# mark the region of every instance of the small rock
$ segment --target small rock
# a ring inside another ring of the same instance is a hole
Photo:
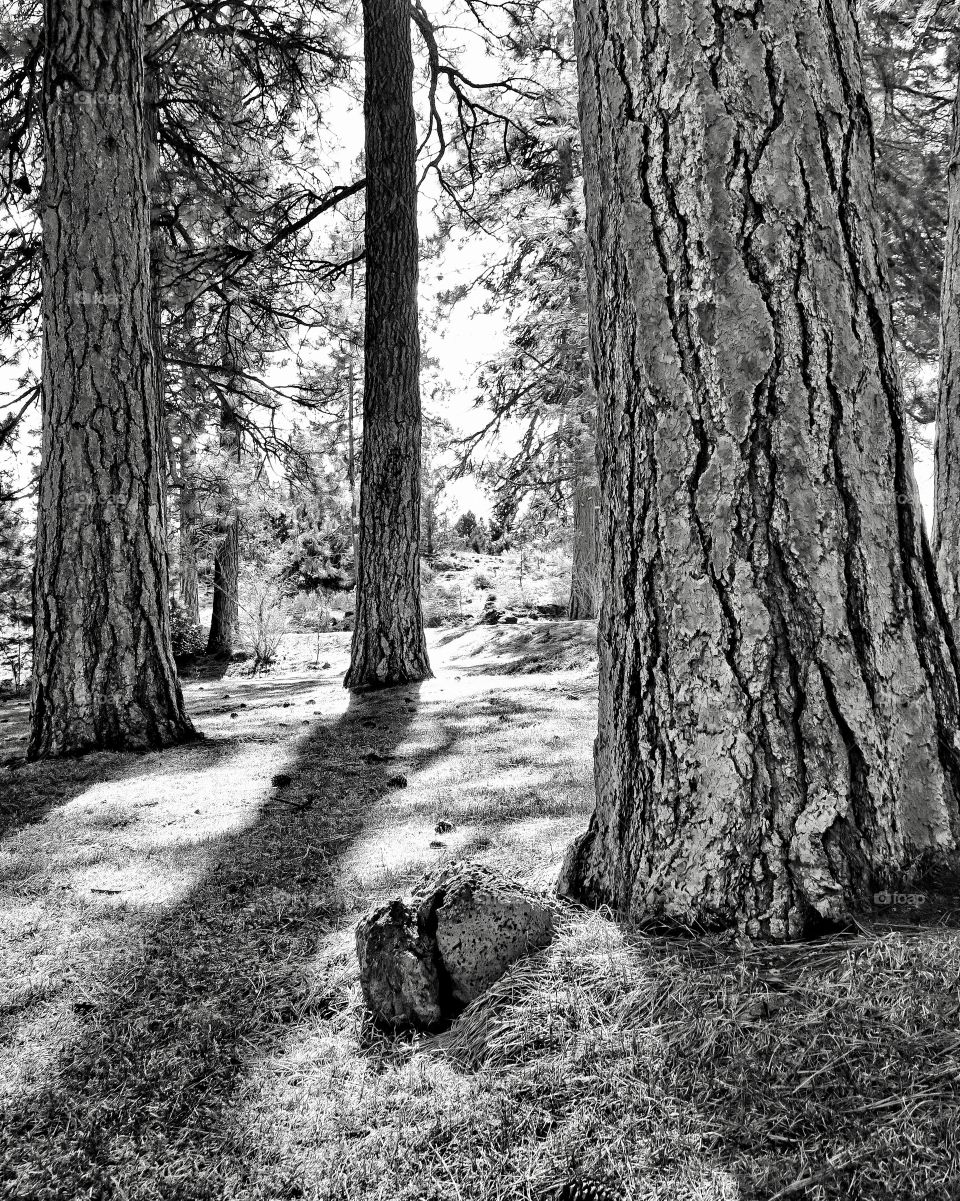
[[[453,824],[449,821],[442,819],[435,825],[435,833],[441,834],[448,833],[454,829]]]
[[[398,773],[387,780],[388,787],[402,789],[408,787],[408,781],[406,776],[401,773]]]
[[[322,669],[329,669],[332,665],[328,662],[324,662],[321,666]]]
[[[272,776],[271,781],[272,786],[280,788],[285,787],[292,783],[292,776],[285,773],[278,773]]]
[[[238,712],[235,711],[230,713],[230,715],[231,719],[235,719],[239,716]]]
[[[281,707],[288,708],[286,707],[291,707],[292,703],[293,702],[286,701],[284,702],[283,702]]]
[[[361,984],[366,1003],[378,1021],[392,1027],[413,1026],[428,1029],[456,1016],[468,1003],[488,988],[514,961],[546,945],[553,937],[555,908],[547,896],[528,889],[479,864],[453,863],[425,881],[410,900],[395,900],[366,917],[357,928],[357,947]]]

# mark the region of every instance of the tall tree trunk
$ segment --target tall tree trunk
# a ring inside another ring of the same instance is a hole
[[[599,498],[599,489],[596,472],[596,447],[592,416],[577,414],[576,419],[582,428],[578,432],[573,454],[573,523],[571,585],[568,618],[575,620],[595,619],[597,615],[598,580],[597,573],[597,509]]]
[[[43,271],[43,385],[41,478],[37,520],[36,611],[30,757],[76,753],[89,749],[161,746],[194,736],[176,675],[170,639],[162,484],[164,439],[150,324],[149,209],[144,121],[143,0],[127,0],[105,7],[88,0],[45,0]]]
[[[356,612],[350,667],[345,680],[346,687],[382,686],[430,677],[420,598],[420,492],[421,410],[419,386],[420,355],[417,300],[418,264],[416,134],[412,89],[413,71],[409,6],[400,0],[364,0],[366,179],[365,251],[366,255],[365,366]]]
[[[179,598],[184,611],[194,625],[199,625],[199,580],[197,550],[197,539],[200,514],[199,502],[195,486],[196,470],[196,443],[198,415],[196,372],[189,366],[184,368],[184,378],[180,409],[179,486]],[[184,314],[184,356],[191,359],[197,353],[194,338],[196,326],[195,309],[191,303]]]
[[[180,460],[179,545],[179,598],[184,611],[194,625],[199,624],[199,590],[197,544],[197,530],[200,512],[198,499],[194,484],[196,465],[196,440],[193,414],[185,412],[182,418],[179,456]]]
[[[576,19],[585,155],[592,351],[599,390],[602,606],[596,812],[567,859],[561,885],[590,901],[605,901],[639,919],[742,928],[751,935],[785,940],[836,922],[924,859],[953,849],[958,825],[957,663],[923,527],[904,419],[875,196],[872,136],[864,92],[853,0],[773,0],[751,9],[703,0],[623,0],[612,8],[595,0],[578,0]]]
[[[209,655],[228,656],[233,654],[239,634],[239,518],[237,502],[232,480],[226,475],[221,489],[220,506],[221,536],[215,553],[212,610],[207,650]],[[220,427],[220,446],[225,458],[240,463],[240,428],[233,402],[224,399],[221,406]]]
[[[941,295],[940,322],[940,365],[936,427],[934,544],[946,611],[955,629],[960,631],[960,77],[954,101],[950,160],[948,170],[948,212]]]

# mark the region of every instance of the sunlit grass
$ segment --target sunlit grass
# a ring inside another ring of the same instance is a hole
[[[99,756],[63,768],[38,764],[10,774],[31,815],[0,844],[0,1196],[6,1201],[280,1201],[540,1201],[575,1181],[606,1182],[616,1197],[648,1201],[853,1198],[880,1201],[960,1197],[957,1132],[960,1095],[960,936],[953,931],[901,931],[767,952],[720,940],[682,942],[636,936],[604,915],[570,910],[552,947],[514,968],[439,1038],[390,1038],[372,1028],[361,1006],[352,938],[359,915],[453,857],[467,856],[546,885],[591,806],[594,701],[588,674],[474,673],[477,656],[446,665],[435,644],[436,681],[347,703],[336,670],[192,685],[187,693],[211,739],[197,747],[155,756]]]

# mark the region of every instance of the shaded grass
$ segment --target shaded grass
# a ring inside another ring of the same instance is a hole
[[[116,758],[113,785],[79,790],[0,850],[5,977],[0,1003],[5,1069],[0,1082],[0,1197],[14,1201],[274,1201],[284,1197],[335,1201],[518,1201],[567,1196],[576,1182],[604,1183],[615,1197],[671,1201],[849,1197],[885,1201],[960,1197],[957,1126],[960,1074],[960,932],[920,925],[770,951],[719,939],[679,941],[644,936],[571,906],[553,946],[512,970],[440,1037],[391,1038],[371,1027],[359,1001],[352,930],[359,913],[450,857],[465,853],[512,873],[549,878],[569,834],[582,825],[589,806],[591,699],[586,677],[491,679],[466,673],[461,688],[444,673],[424,689],[380,694],[314,720],[304,736],[278,735],[275,717],[309,700],[275,679],[242,694],[254,716],[235,737],[174,757]],[[125,884],[117,896],[90,894],[89,883],[108,885],[131,857],[138,872],[184,877],[184,889],[145,906]],[[239,823],[217,832],[218,781],[235,786],[257,771]],[[212,722],[241,699],[232,680],[229,697],[202,697]],[[170,790],[188,790],[176,825],[165,826]],[[268,785],[278,758],[292,779],[283,789]],[[173,764],[180,772],[165,789],[157,773]],[[399,770],[409,778],[403,790],[387,784]],[[263,760],[270,738],[289,742]],[[441,815],[454,830],[436,835]]]

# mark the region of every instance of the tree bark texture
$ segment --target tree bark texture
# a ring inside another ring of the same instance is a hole
[[[234,653],[239,635],[239,511],[232,480],[225,473],[219,502],[221,535],[215,551],[212,608],[207,650],[209,655],[228,656]],[[232,401],[224,400],[221,405],[220,428],[220,449],[225,459],[236,462],[240,459],[240,427]]]
[[[128,0],[105,7],[88,0],[46,0],[46,54],[44,87],[43,328],[42,466],[39,498],[35,590],[36,614],[30,757],[75,753],[90,749],[161,746],[193,736],[175,671],[170,640],[162,482],[165,447],[150,324],[149,209],[144,121],[143,0]]]
[[[592,357],[598,386],[602,604],[597,806],[589,828],[568,854],[562,886],[647,921],[742,928],[752,936],[787,939],[839,922],[881,887],[956,845],[958,784],[956,655],[923,529],[904,418],[875,197],[873,151],[853,0],[734,2],[730,0],[578,0],[576,16],[587,199]]]
[[[424,632],[420,595],[420,494],[421,450],[420,355],[417,300],[418,266],[416,131],[412,91],[413,71],[409,7],[400,0],[364,0],[366,176],[365,250],[366,254],[365,365],[356,611],[350,667],[345,680],[346,687],[383,686],[425,679],[431,675]]]
[[[599,489],[596,471],[596,450],[594,422],[579,414],[576,419],[582,426],[573,455],[573,526],[570,600],[568,610],[569,618],[575,620],[591,620],[597,618],[598,602],[597,546],[597,511],[599,499]]]
[[[954,102],[950,159],[948,169],[948,209],[940,308],[940,360],[936,425],[934,543],[945,608],[955,630],[960,628],[960,79]]]

